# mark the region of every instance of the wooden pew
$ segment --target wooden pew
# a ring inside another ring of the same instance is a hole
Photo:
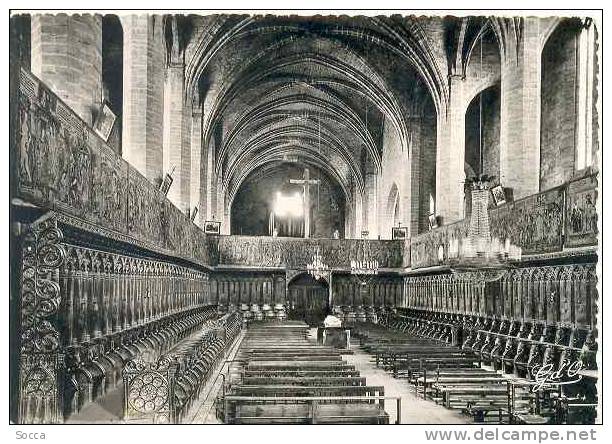
[[[384,397],[384,387],[380,386],[349,386],[345,385],[337,386],[310,386],[288,385],[278,385],[240,385],[232,387],[230,395],[260,397],[268,396],[273,397],[329,397],[336,398],[331,403],[343,403],[342,397]],[[379,404],[384,409],[384,399],[381,399]],[[327,401],[321,401],[322,404]]]
[[[252,370],[246,369],[242,371],[242,377],[263,377],[267,378],[290,377],[359,377],[359,371],[355,370],[344,370],[340,369],[334,370],[298,370],[294,369],[274,370]]]
[[[367,387],[366,378],[360,377],[354,366],[343,361],[342,354],[347,354],[331,347],[310,343],[299,327],[287,329],[258,326],[252,331],[248,331],[238,354],[238,361],[242,362],[240,378],[229,386],[222,401],[224,422],[248,424],[301,424],[320,423],[375,424],[388,423],[389,419],[384,410],[384,387]]]
[[[266,377],[243,377],[241,380],[241,384],[249,386],[274,385],[291,386],[366,386],[366,377],[340,377],[312,376],[309,377],[278,377],[274,378]]]
[[[389,416],[376,402],[381,401],[380,397],[289,397],[254,397],[229,395],[224,398],[226,416],[225,422],[231,424],[389,424]],[[333,403],[334,400],[342,403]]]
[[[247,368],[249,370],[328,370],[355,370],[355,366],[342,361],[300,361],[296,362],[290,361],[256,361],[248,363]]]

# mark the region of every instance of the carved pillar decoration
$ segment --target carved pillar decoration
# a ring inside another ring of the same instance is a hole
[[[546,291],[546,272],[544,268],[538,267],[534,274],[534,302],[536,305],[534,312],[535,312],[536,319],[546,320],[546,308],[547,304]]]
[[[124,304],[123,302],[124,294],[122,290],[123,280],[123,258],[117,258],[114,263],[114,267],[113,271],[115,275],[113,297],[114,301],[113,306],[114,319],[113,334],[121,331],[124,325],[125,319],[123,310]]]
[[[545,281],[545,292],[547,303],[547,314],[546,318],[548,323],[555,323],[560,321],[559,302],[559,277],[558,279],[559,269],[556,267],[547,267]]]
[[[98,252],[94,252],[91,257],[92,289],[91,293],[92,297],[92,335],[95,340],[102,336],[104,311],[106,306],[103,300],[105,289],[105,284],[102,272],[102,261],[101,257],[103,253]]]
[[[523,319],[522,294],[522,278],[524,271],[523,269],[518,269],[514,275],[514,278],[512,283],[513,291],[513,301],[514,315],[515,319],[521,320]]]
[[[77,331],[77,322],[75,314],[79,310],[75,310],[75,306],[78,296],[77,279],[74,278],[78,268],[76,253],[75,249],[71,249],[66,252],[66,256],[61,271],[62,291],[65,295],[64,306],[65,325],[64,344],[67,346],[76,346],[78,342]]]
[[[523,277],[522,286],[523,290],[522,294],[524,311],[523,309],[524,319],[526,320],[530,320],[534,319],[533,306],[533,299],[532,284],[533,280],[534,268],[530,268],[525,270]]]
[[[479,312],[480,316],[487,316],[487,299],[488,297],[486,291],[486,284],[483,279],[475,284],[477,290],[479,301]]]
[[[113,296],[114,298],[114,279],[112,274],[113,268],[113,255],[109,254],[103,254],[103,263],[102,267],[103,271],[104,289],[103,300],[104,308],[103,331],[104,335],[112,334],[113,329],[114,305]]]
[[[574,266],[563,266],[560,276],[559,295],[559,300],[560,316],[559,321],[565,323],[571,323],[573,319],[572,313],[573,303],[574,278],[576,267]]]
[[[65,260],[65,250],[61,243],[63,235],[54,218],[46,217],[29,226],[24,234],[22,255],[20,308],[21,318],[21,338],[19,378],[19,423],[61,423],[61,396],[62,390],[60,384],[63,361],[56,318],[61,302],[59,271]]]
[[[587,279],[587,288],[589,295],[588,302],[591,307],[586,309],[589,310],[589,324],[592,330],[593,329],[597,328],[598,302],[597,279],[597,274],[595,265],[588,266]]]

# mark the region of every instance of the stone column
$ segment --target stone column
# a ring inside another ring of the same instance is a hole
[[[210,220],[215,213],[216,205],[216,190],[215,192],[216,181],[213,180],[215,175],[214,170],[214,161],[215,153],[213,140],[211,140],[207,146],[202,146],[202,155],[203,167],[201,168],[200,189],[200,204],[206,216],[205,220]]]
[[[402,196],[402,207],[405,208],[404,213],[404,224],[408,229],[407,235],[410,237],[419,234],[420,200],[422,178],[421,165],[421,151],[423,150],[421,117],[417,117],[411,120],[410,128],[413,128],[409,150],[409,158],[408,162],[409,168],[408,175],[407,188],[404,196]]]
[[[178,26],[176,16],[172,16],[170,25],[172,38],[171,47],[168,55],[169,59],[164,86],[164,114],[163,137],[163,163],[164,173],[172,172],[173,183],[168,195],[169,200],[175,204],[181,211],[188,212],[190,205],[191,149],[191,110],[185,95],[185,70],[184,55],[179,43]]]
[[[198,213],[194,221],[198,226],[201,226],[205,216],[206,206],[202,205],[201,178],[202,171],[206,166],[205,160],[202,154],[202,113],[200,109],[194,109],[192,116],[191,127],[191,166],[190,189],[190,206],[192,211],[196,205],[198,208]]]
[[[377,219],[378,210],[377,203],[378,178],[376,172],[371,170],[366,172],[365,177],[365,189],[363,219],[363,229],[369,231],[369,238],[375,239],[379,234]],[[361,233],[359,233],[359,237],[361,237]]]
[[[516,41],[510,38],[501,67],[500,168],[500,180],[503,186],[512,188],[514,200],[539,192],[540,168],[540,157],[541,61],[540,18],[524,18],[523,37],[516,48]]]
[[[186,115],[189,107],[186,103],[184,92],[184,63],[172,63],[167,67],[164,95],[163,156],[163,165],[164,173],[172,173],[173,183],[168,195],[169,200],[175,204],[182,211],[188,211],[190,203],[191,148],[191,117]]]
[[[139,14],[121,17],[124,33],[124,41],[123,108],[123,157],[152,183],[159,184],[163,175],[163,130],[164,73],[166,61],[166,47],[163,26],[163,16]]]
[[[450,85],[450,100],[446,114],[442,113],[438,116],[437,129],[436,190],[436,206],[435,211],[436,215],[441,216],[444,226],[464,218],[463,204],[465,173],[464,169],[465,155],[465,109],[463,97],[463,89],[464,80],[460,77],[454,76],[449,79]]]
[[[354,210],[353,217],[354,221],[353,224],[354,226],[353,237],[359,239],[361,236],[361,232],[363,228],[363,194],[355,187],[353,196],[354,202]]]
[[[39,78],[88,124],[92,125],[94,116],[100,108],[102,97],[102,19],[100,15],[82,14],[69,15],[65,14],[36,14],[31,17],[31,71]]]

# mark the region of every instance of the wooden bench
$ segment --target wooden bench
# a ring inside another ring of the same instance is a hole
[[[282,397],[278,398],[264,397],[234,396],[225,396],[225,422],[232,424],[389,424],[389,415],[378,405],[371,402],[377,402],[377,397],[341,397],[342,404],[333,403],[334,398],[326,397]]]
[[[346,363],[341,356],[347,352],[311,343],[299,328],[286,330],[279,327],[274,328],[259,326],[254,330],[248,330],[236,360],[241,363],[240,378],[229,385],[223,398],[219,400],[223,407],[223,420],[227,423],[258,424],[301,424],[320,423],[375,424],[388,423],[389,419],[384,410],[384,388],[367,386],[366,378],[360,376],[354,365]]]
[[[355,370],[355,366],[342,361],[322,361],[318,362],[314,361],[303,361],[299,362],[285,361],[256,361],[254,362],[249,362],[246,368],[249,370]]]
[[[359,377],[359,371],[355,370],[344,370],[340,369],[334,370],[307,370],[291,369],[275,370],[271,369],[265,370],[252,370],[246,369],[242,371],[242,377],[256,377],[273,378],[271,379],[282,377]]]
[[[251,358],[247,356],[242,356],[238,359],[243,359],[250,362],[300,362],[304,361],[309,362],[329,362],[342,361],[342,355],[316,355],[312,356],[308,355],[300,356],[302,355],[288,356],[279,356],[272,354],[270,355],[260,355]]]
[[[348,396],[384,396],[384,387],[380,386],[348,386],[344,385],[336,386],[329,385],[317,386],[285,385],[277,384],[251,385],[241,384],[232,386],[230,395],[255,396],[286,396],[290,397],[307,396],[329,396],[333,397]]]
[[[241,384],[252,386],[271,385],[307,386],[366,386],[366,377],[320,377],[279,377],[275,378],[265,377],[242,377]]]
[[[477,383],[475,384],[451,385],[435,384],[431,387],[435,397],[440,399],[442,404],[448,408],[458,408],[460,409],[467,408],[471,405],[508,405],[509,391],[508,384],[498,384],[494,385]]]

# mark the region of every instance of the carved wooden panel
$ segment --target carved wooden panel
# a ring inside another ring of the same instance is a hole
[[[60,383],[63,367],[62,343],[57,318],[59,310],[63,304],[59,276],[59,269],[64,263],[66,254],[62,242],[63,236],[54,218],[43,218],[27,228],[23,244],[21,278],[20,308],[21,312],[20,326],[21,345],[20,349],[19,404],[18,422],[23,423],[57,423],[61,421],[61,396]]]
[[[490,210],[490,220],[491,234],[503,240],[509,238],[514,244],[522,247],[523,254],[552,252],[561,250],[563,246],[564,188],[555,188]]]
[[[304,271],[308,263],[312,262],[314,256],[318,250],[327,266],[334,268],[349,269],[351,259],[358,260],[377,260],[380,267],[389,268],[398,268],[402,266],[403,258],[403,241],[387,241],[339,239],[305,239],[239,236],[219,236],[217,240],[218,245],[219,264],[265,267],[280,267]]]
[[[412,268],[420,268],[433,266],[441,264],[448,258],[448,248],[451,238],[462,239],[467,235],[468,225],[467,221],[461,221],[456,223],[438,228],[411,238],[410,247],[411,258],[410,263]],[[439,259],[439,251],[443,252],[443,260]]]
[[[518,320],[535,320],[550,323],[562,323],[592,326],[596,323],[597,298],[595,264],[580,264],[521,268],[510,270],[500,281],[485,283],[463,281],[450,274],[406,277],[407,307],[453,313],[472,314],[483,316],[498,316]]]
[[[569,183],[567,188],[566,207],[566,245],[570,247],[574,247],[597,244],[598,227],[597,201],[598,194],[597,187],[597,176],[590,176],[585,178]]]
[[[209,264],[209,250],[204,233],[162,195],[158,191],[156,187],[131,167],[119,156],[43,84],[23,69],[20,76],[20,90],[18,99],[18,119],[15,152],[17,166],[16,195],[20,198],[73,219],[71,223],[108,237],[140,245],[155,251],[195,261],[201,264]]]

